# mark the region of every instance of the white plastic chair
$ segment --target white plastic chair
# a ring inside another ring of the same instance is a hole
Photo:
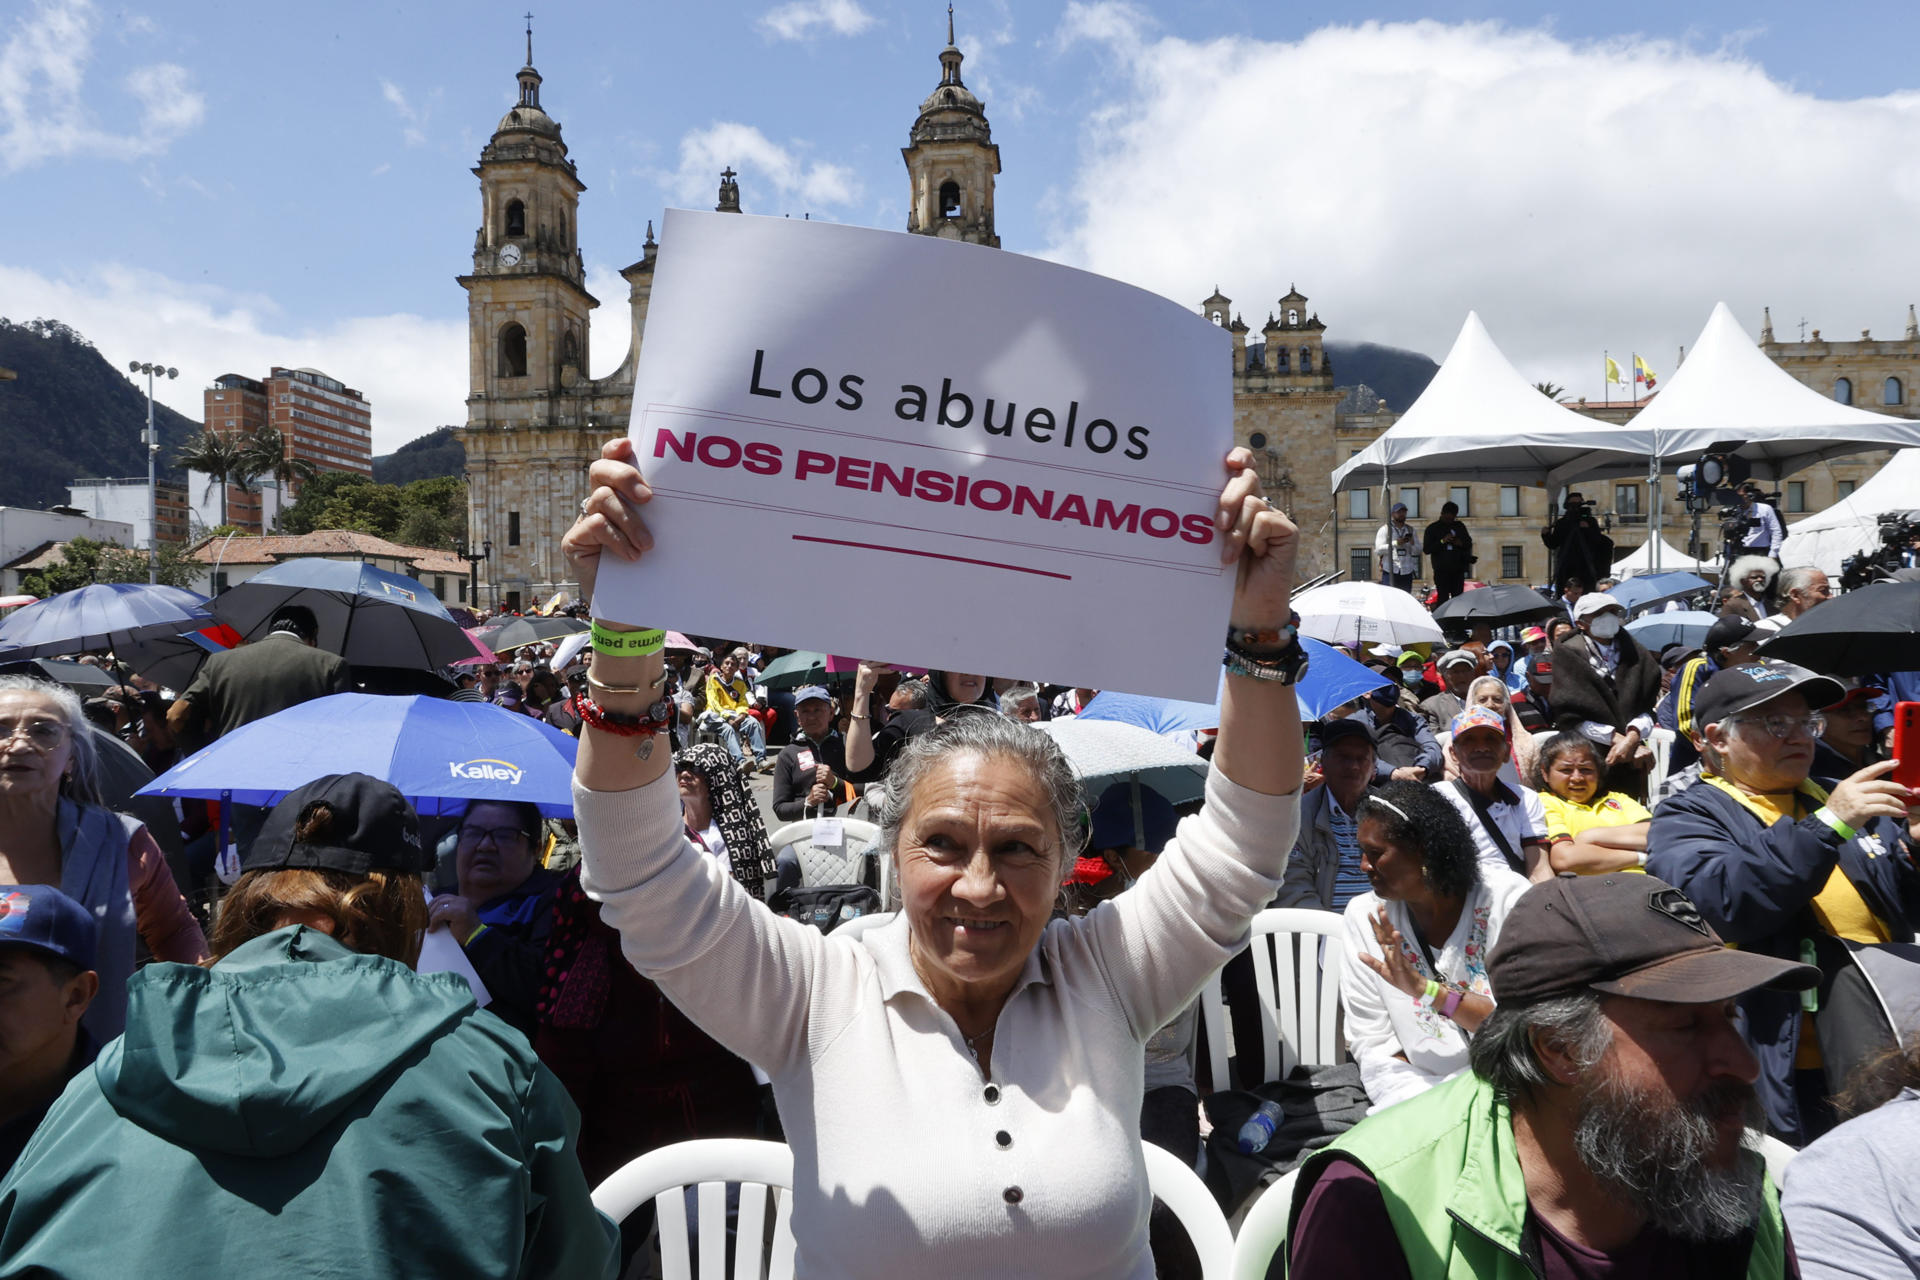
[[[641,1155],[612,1174],[592,1192],[594,1207],[618,1223],[649,1199],[654,1201],[664,1280],[694,1280],[691,1240],[701,1239],[698,1280],[727,1280],[727,1183],[739,1183],[732,1280],[792,1280],[795,1248],[791,1226],[793,1165],[791,1150],[783,1143],[746,1139],[703,1139],[678,1143]],[[687,1221],[685,1187],[697,1187],[697,1218],[692,1235]],[[774,1198],[772,1237],[765,1235],[768,1195]]]
[[[890,901],[892,870],[888,860],[878,855],[879,829],[874,824],[850,818],[841,819],[844,841],[840,848],[822,848],[811,843],[816,819],[805,819],[783,825],[770,837],[771,853],[775,858],[790,846],[799,860],[802,887],[871,883],[877,887],[883,907]],[[876,874],[870,878],[865,869],[870,863],[876,866]]]
[[[1764,1131],[1748,1130],[1747,1145],[1761,1153],[1770,1177],[1776,1188],[1782,1188],[1789,1163],[1798,1152],[1794,1147]]]
[[[1234,1237],[1212,1193],[1194,1170],[1176,1156],[1152,1143],[1142,1143],[1151,1193],[1171,1210],[1186,1232],[1200,1263],[1203,1280],[1228,1280],[1233,1263]]]
[[[1318,909],[1276,908],[1263,911],[1254,918],[1249,948],[1253,955],[1263,1039],[1263,1058],[1269,1065],[1269,1079],[1281,1079],[1297,1065],[1333,1065],[1348,1058],[1342,1028],[1339,989],[1344,953],[1344,921],[1340,914]],[[1207,1033],[1214,1091],[1231,1088],[1227,1066],[1227,1018],[1218,972],[1201,992],[1202,1014]],[[1241,1081],[1241,1087],[1251,1089],[1264,1081]]]
[[[1285,1243],[1292,1197],[1300,1169],[1294,1168],[1262,1191],[1242,1218],[1239,1231],[1234,1240],[1231,1280],[1266,1280],[1272,1260]]]
[[[1673,747],[1677,736],[1676,731],[1656,726],[1652,731],[1650,744],[1653,755],[1653,763],[1647,781],[1647,795],[1652,796],[1658,794],[1659,788],[1670,772]]]

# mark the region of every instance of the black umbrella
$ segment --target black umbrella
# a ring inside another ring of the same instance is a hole
[[[1792,662],[1824,674],[1849,676],[1920,669],[1920,582],[1898,582],[1869,585],[1834,598],[1800,616],[1760,646],[1761,657]]]
[[[97,694],[122,683],[109,672],[99,667],[66,660],[43,658],[16,663],[7,663],[0,671],[30,675],[67,687],[85,696]]]
[[[1559,606],[1530,588],[1510,585],[1484,587],[1466,591],[1434,608],[1431,613],[1436,621],[1504,626],[1541,619],[1556,612]]]
[[[590,624],[578,619],[563,617],[519,617],[476,631],[476,637],[496,653],[503,653],[522,646],[561,639],[568,635],[590,630]]]
[[[212,605],[213,613],[249,640],[265,636],[273,616],[284,606],[303,605],[314,613],[319,629],[315,647],[341,655],[349,664],[433,669],[476,656],[473,643],[435,596],[416,580],[363,563],[304,557],[274,565],[221,595]]]

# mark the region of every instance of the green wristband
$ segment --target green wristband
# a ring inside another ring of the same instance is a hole
[[[592,623],[591,646],[595,652],[621,657],[644,657],[660,653],[664,649],[665,631],[660,629],[621,631],[606,627],[597,619]]]
[[[1843,821],[1825,805],[1816,810],[1813,816],[1817,818],[1839,835],[1844,840],[1851,840],[1857,835],[1855,829]]]

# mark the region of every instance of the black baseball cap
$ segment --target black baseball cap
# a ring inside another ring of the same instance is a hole
[[[87,971],[95,968],[97,926],[93,915],[83,906],[54,886],[38,884],[0,886],[0,947],[31,949],[63,959]]]
[[[1500,1004],[1535,1002],[1588,990],[1643,999],[1694,1004],[1726,1000],[1755,989],[1806,990],[1819,982],[1821,972],[1814,966],[1727,947],[1683,892],[1647,874],[1623,873],[1589,876],[1566,873],[1528,889],[1512,906],[1487,963],[1493,998]]]
[[[374,870],[421,874],[433,866],[434,857],[423,847],[416,811],[392,784],[358,773],[325,776],[287,795],[271,811],[243,864],[243,871],[311,868],[363,875]],[[303,819],[319,804],[332,810],[331,826],[311,840],[297,840],[294,834]]]
[[[1710,656],[1724,648],[1741,644],[1751,638],[1758,629],[1754,622],[1737,614],[1721,614],[1709,628],[1703,640],[1703,646]]]
[[[1338,742],[1351,738],[1365,739],[1370,749],[1376,746],[1375,735],[1366,723],[1356,716],[1349,716],[1325,721],[1319,725],[1319,744],[1322,751],[1328,750]]]
[[[1695,698],[1692,719],[1697,727],[1703,728],[1790,692],[1799,691],[1811,709],[1820,709],[1840,700],[1847,692],[1839,681],[1793,664],[1781,662],[1764,662],[1727,668],[1717,672]]]
[[[1700,652],[1698,647],[1689,646],[1683,642],[1678,642],[1662,648],[1659,660],[1662,667],[1670,672],[1676,670],[1688,660]]]

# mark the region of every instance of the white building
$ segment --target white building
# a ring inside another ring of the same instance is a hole
[[[77,537],[132,546],[136,530],[130,522],[112,518],[99,518],[80,511],[69,512],[0,506],[0,564],[6,564],[46,544],[69,541]]]

